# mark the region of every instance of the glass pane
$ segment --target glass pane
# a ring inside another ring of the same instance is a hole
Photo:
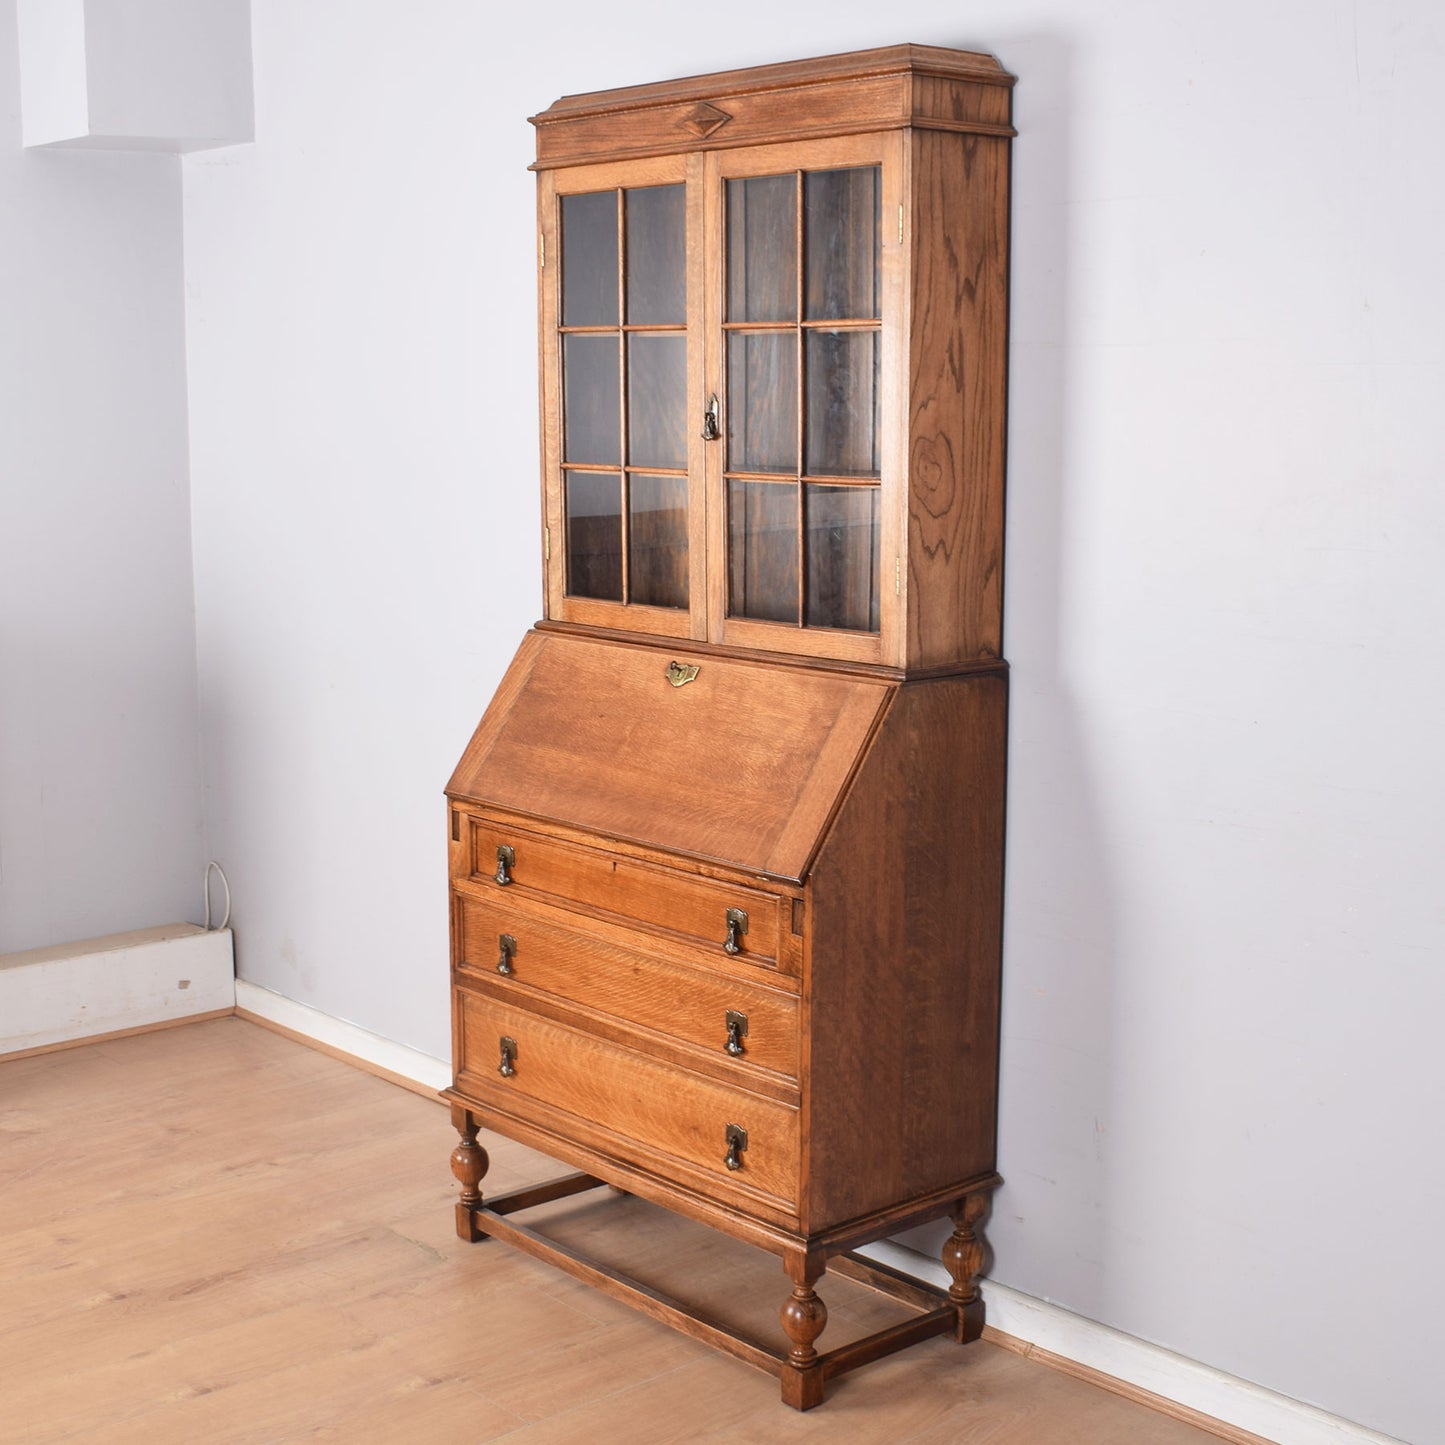
[[[618,278],[617,193],[611,191],[565,196],[561,200],[562,302],[562,324],[568,326],[618,325]]]
[[[796,485],[732,480],[729,484],[729,611],[732,616],[798,623],[798,526]]]
[[[731,180],[727,184],[727,231],[728,321],[789,321],[797,319],[796,175]]]
[[[629,487],[630,530],[629,537],[629,601],[662,607],[687,608],[688,596],[687,480],[683,477],[632,474]]]
[[[565,478],[567,591],[569,595],[618,601],[622,600],[621,493],[620,473],[567,472]]]
[[[687,344],[684,334],[631,334],[628,339],[628,398],[629,462],[637,466],[685,469],[687,465]]]
[[[728,337],[728,394],[727,419],[729,471],[797,473],[796,333],[790,332],[730,333]]]
[[[683,324],[685,320],[685,187],[677,185],[636,189],[625,191],[627,319],[631,324]]]
[[[813,172],[805,175],[805,232],[806,318],[816,320],[859,319],[879,317],[879,270],[880,200],[879,168],[875,166],[855,169]]]
[[[805,486],[807,574],[806,621],[809,626],[877,632],[879,628],[879,491],[872,487]]]
[[[812,475],[875,477],[879,475],[878,435],[879,431],[879,334],[870,330],[829,331],[811,330],[806,333],[806,472]]]
[[[621,464],[619,340],[617,335],[583,335],[566,335],[563,339],[564,431],[563,456],[569,462]]]

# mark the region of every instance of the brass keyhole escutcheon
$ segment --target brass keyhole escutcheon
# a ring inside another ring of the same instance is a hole
[[[698,674],[700,668],[696,665],[684,665],[672,660],[666,670],[666,676],[669,683],[674,687],[680,687],[694,680]]]
[[[499,936],[499,957],[496,967],[498,973],[505,976],[512,976],[514,971],[513,959],[517,950],[517,943],[515,937],[504,934]]]
[[[509,1036],[504,1036],[499,1039],[501,1057],[498,1071],[501,1076],[508,1078],[515,1076],[516,1072],[515,1061],[518,1054],[517,1042]]]
[[[731,1172],[740,1170],[745,1166],[741,1155],[748,1149],[748,1135],[746,1129],[734,1124],[728,1124],[725,1131],[726,1151],[724,1158],[725,1165]]]
[[[499,845],[496,850],[497,866],[495,880],[499,886],[507,886],[514,882],[510,871],[515,865],[514,849],[507,845]]]

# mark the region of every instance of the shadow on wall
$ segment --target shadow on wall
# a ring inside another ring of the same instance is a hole
[[[1071,128],[1068,41],[1056,35],[998,38],[993,50],[1016,76],[1012,203],[1009,436],[1005,654],[1011,661],[1011,705],[998,1168],[1004,1179],[987,1225],[994,1280],[1098,1318],[1105,1308],[1103,1220],[1108,1187],[1106,1122],[1110,1096],[1114,937],[1112,893],[1102,849],[1095,793],[1066,668],[1068,585],[1068,226]],[[937,1260],[950,1226],[943,1222],[906,1232],[898,1241]]]

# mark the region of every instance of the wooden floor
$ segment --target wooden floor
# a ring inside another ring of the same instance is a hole
[[[830,1442],[933,1445],[1218,1445],[1218,1438],[984,1341],[964,1348],[936,1339],[836,1382],[822,1408],[802,1416],[778,1404],[776,1383],[495,1242],[466,1246],[453,1235],[450,1123],[442,1106],[240,1019],[222,1019],[0,1064],[0,1441],[160,1444],[324,1440],[412,1445],[512,1442]],[[603,1193],[547,1206],[546,1228],[686,1297],[701,1297],[782,1341],[774,1321],[786,1289],[778,1261],[626,1197]],[[876,1327],[899,1308],[850,1282],[825,1279],[829,1344]],[[494,1193],[565,1171],[518,1146],[489,1138]]]

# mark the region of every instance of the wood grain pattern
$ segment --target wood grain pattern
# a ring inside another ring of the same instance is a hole
[[[707,1194],[734,1199],[756,1193],[790,1204],[797,1186],[798,1146],[797,1109],[656,1061],[493,999],[467,994],[461,998],[462,1050],[459,1060],[459,1085],[479,1100],[489,1122],[513,1112],[528,1115],[536,1104],[603,1123],[617,1153],[669,1157],[702,1172]],[[747,1130],[749,1140],[741,1168],[730,1172],[725,1165],[725,1128],[734,1122]],[[500,1038],[513,1038],[518,1043],[514,1077],[504,1079],[498,1072]]]
[[[1008,272],[1008,146],[1002,139],[919,132],[912,141],[912,246],[908,523],[908,667],[926,668],[1001,655],[1005,415]]]
[[[641,953],[635,941],[629,948],[566,925],[575,915],[537,908],[522,913],[504,894],[482,900],[462,898],[458,967],[494,989],[515,993],[524,1004],[535,992],[692,1045],[705,1057],[690,1061],[730,1078],[747,1077],[757,1068],[796,1079],[798,1067],[798,1002],[794,995],[704,967],[690,967]],[[748,1029],[740,1057],[728,1056],[726,1016],[731,1009],[746,1014]],[[500,935],[516,938],[509,977],[497,973]]]
[[[895,1200],[947,1187],[993,1169],[1002,891],[1003,761],[1006,742],[1006,677],[995,674],[903,685],[890,708],[816,864],[810,883],[805,996],[809,1031],[804,1110],[811,1169],[805,1226],[820,1231]]]
[[[450,795],[484,805],[524,812],[789,879],[799,879],[878,714],[886,688],[860,679],[799,670],[782,671],[715,656],[699,662],[697,679],[681,687],[669,686],[657,654],[558,636],[531,634],[447,789]]]
[[[920,109],[914,106],[913,89],[920,79],[932,78],[936,89],[1006,91],[1013,81],[991,56],[906,45],[564,98],[532,120],[538,131],[538,169],[572,165],[605,157],[731,148],[809,136],[827,137],[930,124],[941,109],[948,124],[988,133],[1010,134],[1006,108],[983,97],[941,106],[931,92]],[[709,107],[706,131],[699,134],[698,106]]]

